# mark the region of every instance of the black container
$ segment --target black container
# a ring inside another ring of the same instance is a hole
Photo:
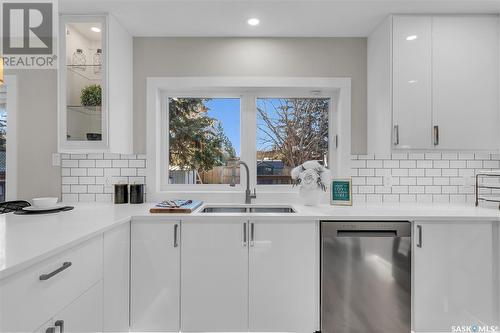
[[[128,184],[115,184],[114,187],[114,203],[117,204],[123,204],[128,203]]]
[[[130,185],[130,203],[133,204],[140,204],[144,203],[144,185],[142,184],[134,184]]]

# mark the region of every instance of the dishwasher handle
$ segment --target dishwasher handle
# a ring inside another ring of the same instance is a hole
[[[391,237],[398,237],[398,235],[397,230],[338,230],[337,233],[337,237]]]

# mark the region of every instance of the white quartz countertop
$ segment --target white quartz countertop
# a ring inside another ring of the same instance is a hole
[[[202,219],[206,216],[278,218],[281,220],[308,219],[312,221],[323,220],[385,220],[434,221],[445,220],[456,221],[460,220],[487,221],[500,221],[500,212],[494,209],[478,208],[462,206],[440,205],[390,204],[360,204],[349,207],[322,205],[315,207],[292,205],[297,213],[291,214],[277,214],[211,213],[203,214],[195,212],[191,214],[150,214],[149,209],[154,203],[135,205],[121,205],[91,203],[87,204],[76,204],[74,210],[60,213],[43,215],[20,215],[8,214],[0,215],[0,279],[21,270],[35,263],[50,257],[83,241],[100,234],[120,224],[125,223],[135,218],[170,219]]]

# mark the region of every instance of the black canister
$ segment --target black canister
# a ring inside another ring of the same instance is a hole
[[[115,184],[114,187],[114,203],[117,204],[123,204],[128,203],[128,184]]]
[[[142,184],[134,184],[130,185],[130,203],[133,204],[139,204],[144,203],[144,185]]]

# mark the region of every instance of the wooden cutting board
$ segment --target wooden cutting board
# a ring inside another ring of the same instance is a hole
[[[191,213],[203,204],[203,201],[199,201],[193,200],[194,201],[190,204],[175,208],[173,207],[154,207],[150,208],[150,213],[174,213],[172,214],[179,213],[183,213],[187,214]]]

